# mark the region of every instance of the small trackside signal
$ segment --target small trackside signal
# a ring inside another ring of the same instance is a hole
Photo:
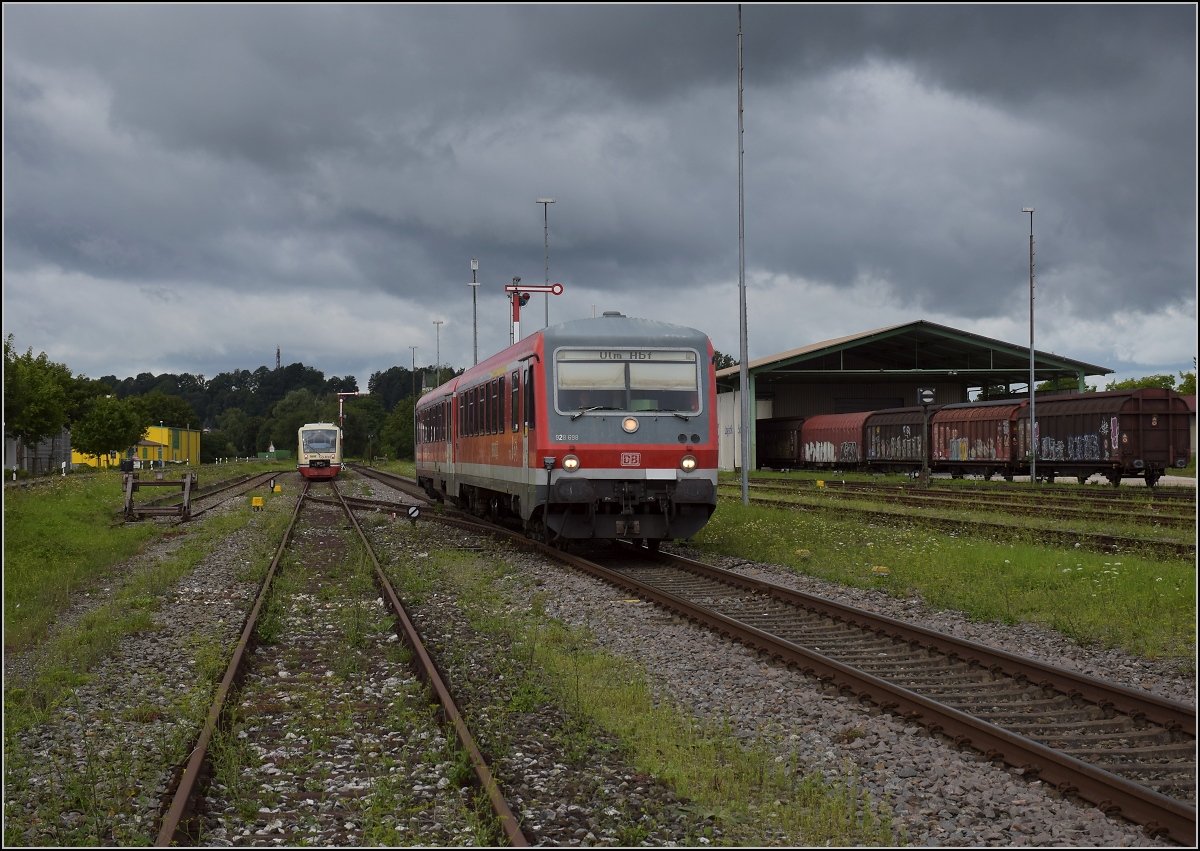
[[[411,524],[415,525],[416,522],[420,515],[420,510],[418,506],[413,505],[408,507],[407,514]]]

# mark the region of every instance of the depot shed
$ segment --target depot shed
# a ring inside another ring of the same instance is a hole
[[[765,433],[770,421],[797,420],[820,414],[848,414],[918,405],[918,389],[934,389],[937,404],[961,403],[976,399],[1000,399],[1029,393],[1030,348],[921,320],[820,342],[749,362],[748,388],[753,401],[752,416]],[[739,440],[741,417],[740,366],[718,371],[719,468],[731,470],[741,466]],[[1035,384],[1052,380],[1055,385],[1070,384],[1070,389],[1052,391],[1056,394],[1084,392],[1086,377],[1111,374],[1114,370],[1051,353],[1034,351]],[[751,466],[754,462],[758,428],[751,435]]]

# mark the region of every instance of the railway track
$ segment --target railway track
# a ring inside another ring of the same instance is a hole
[[[999,651],[668,554],[655,554],[630,548],[619,556],[595,560],[566,556],[576,566],[815,677],[983,753],[1094,803],[1108,813],[1121,815],[1187,845],[1195,842],[1195,710],[1186,706]]]
[[[1053,546],[1072,546],[1076,544],[1103,552],[1149,551],[1175,558],[1196,558],[1196,543],[1173,540],[1048,528],[1035,526],[964,519],[960,518],[887,510],[841,502],[833,503],[753,496],[751,500],[756,503],[794,510],[833,510],[881,517],[905,523],[921,525],[958,533],[979,534],[983,532],[1014,537],[1033,538]],[[719,495],[727,498],[734,495],[731,487],[718,490]]]
[[[1089,801],[1110,815],[1122,816],[1185,845],[1195,845],[1195,708],[935,632],[676,556],[629,547],[617,555],[573,555],[525,541],[567,563],[812,676],[839,692],[852,694],[982,753],[988,759],[1010,765],[1064,793]],[[449,520],[522,540],[522,536],[465,519]],[[376,477],[398,487],[397,477],[375,473]]]
[[[930,479],[928,492],[949,493],[1019,498],[1032,501],[1063,499],[1101,504],[1128,503],[1181,503],[1194,506],[1197,501],[1196,488],[1159,486],[1152,489],[1140,488],[1118,489],[1100,486],[1039,484],[1036,488],[1031,488],[1028,483],[1016,483],[955,480],[939,477]],[[881,482],[849,481],[836,478],[837,473],[831,471],[828,476],[815,475],[810,472],[803,478],[751,476],[749,480],[750,485],[784,483],[801,488],[816,487],[819,480],[826,489],[864,492],[893,490],[903,485]]]
[[[1135,523],[1166,528],[1194,528],[1196,524],[1194,506],[1187,513],[1179,503],[1143,500],[1129,501],[1118,505],[1109,500],[1072,499],[1063,497],[1044,499],[1027,499],[1014,494],[995,494],[966,491],[960,493],[898,487],[862,491],[842,488],[823,490],[821,496],[833,499],[884,502],[899,505],[985,511],[995,513],[1040,516],[1052,509],[1056,517],[1068,520]],[[798,488],[793,483],[755,483],[755,490],[795,494],[813,494],[810,489]]]
[[[349,505],[339,500],[335,483],[324,484],[357,536],[374,569],[356,576],[377,588],[365,587],[338,565],[350,556],[326,560],[345,549],[339,525],[326,507],[314,504],[306,483],[217,692],[203,728],[174,789],[156,844],[268,837],[264,842],[360,844],[367,810],[354,802],[378,789],[389,790],[389,775],[378,766],[416,761],[403,775],[417,778],[425,761],[410,752],[408,740],[437,738],[437,732],[394,729],[393,717],[411,689],[397,676],[389,642],[374,626],[387,602],[419,672],[438,701],[442,716],[458,745],[441,747],[446,760],[438,769],[455,764],[457,751],[465,754],[469,772],[491,807],[500,832],[485,841],[489,843],[502,836],[512,845],[528,845],[436,668],[372,550]],[[235,789],[245,772],[225,772],[219,788],[201,789],[202,780],[231,755],[246,747],[253,749],[268,780],[260,785],[254,772],[250,794],[262,802],[253,816],[240,812]],[[469,803],[435,775],[416,793],[434,801],[417,809],[432,809],[444,820]],[[284,554],[295,546],[299,516],[307,505],[314,512],[312,540],[300,542],[307,561],[284,572],[291,590],[277,590]],[[196,809],[201,798],[219,810],[219,821],[205,820]],[[278,638],[262,646],[256,643],[266,621]],[[309,825],[297,833],[294,824]]]

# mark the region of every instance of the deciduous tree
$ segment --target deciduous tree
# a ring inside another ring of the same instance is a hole
[[[63,365],[50,362],[44,352],[34,357],[31,347],[24,355],[16,355],[13,335],[9,334],[4,342],[4,427],[6,435],[18,441],[18,454],[23,460],[24,452],[20,451],[24,446],[37,443],[59,432],[68,422],[70,406],[67,384],[71,381],[69,371]]]
[[[74,449],[83,455],[96,457],[115,453],[122,455],[139,441],[151,423],[148,414],[132,400],[119,400],[113,397],[105,397],[96,400],[87,414],[72,428],[72,444]]]

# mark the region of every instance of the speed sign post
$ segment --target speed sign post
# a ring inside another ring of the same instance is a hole
[[[923,489],[928,486],[929,470],[929,460],[931,447],[928,423],[928,406],[936,402],[936,392],[934,388],[917,388],[917,399],[922,408],[923,424],[922,439],[924,443],[920,485]]]

